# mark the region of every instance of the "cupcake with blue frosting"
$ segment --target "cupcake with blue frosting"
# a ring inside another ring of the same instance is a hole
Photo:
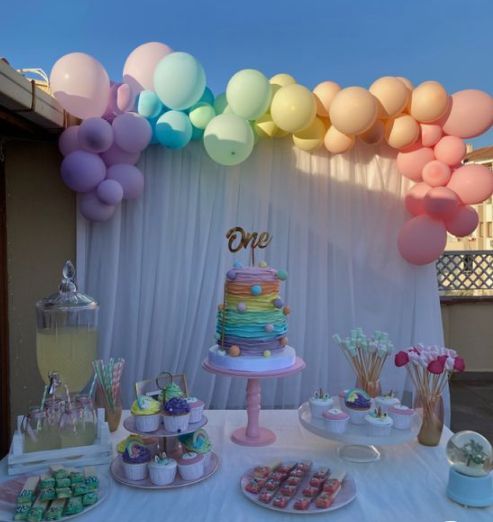
[[[370,412],[371,404],[371,397],[363,390],[359,388],[353,388],[348,390],[345,396],[344,401],[347,413],[349,414],[351,423],[359,425],[365,423],[365,416]]]

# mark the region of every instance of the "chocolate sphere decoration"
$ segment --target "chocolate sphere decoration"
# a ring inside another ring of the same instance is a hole
[[[259,263],[259,267],[262,268],[266,268],[268,267],[268,263],[266,261],[262,261]]]
[[[240,269],[244,267],[243,266],[241,262],[240,261],[236,261],[233,263],[233,267],[236,269]]]
[[[246,312],[247,308],[247,307],[246,303],[242,302],[240,302],[237,304],[237,308],[238,312],[242,313]]]
[[[274,325],[270,323],[269,323],[264,326],[264,330],[269,333],[271,333],[274,329]]]
[[[277,274],[277,278],[283,281],[287,279],[288,275],[287,271],[283,270],[278,270],[276,276]]]
[[[239,356],[240,354],[240,347],[237,345],[233,345],[229,348],[228,353],[229,355],[233,357]]]
[[[278,297],[274,299],[273,302],[274,307],[278,308],[278,309],[282,308],[284,304],[281,298],[279,297]]]
[[[280,345],[283,347],[287,346],[288,342],[288,338],[285,336],[280,339],[279,340]]]
[[[231,269],[227,272],[226,276],[228,280],[235,280],[237,275],[235,271],[236,270]]]
[[[271,356],[271,352],[270,350],[266,350],[263,352],[263,356],[266,358],[267,358]]]
[[[250,289],[252,295],[257,296],[261,295],[262,293],[262,286],[260,285],[252,285]]]
[[[291,313],[291,309],[290,306],[286,306],[288,305],[284,306],[283,311],[284,315],[289,315]]]

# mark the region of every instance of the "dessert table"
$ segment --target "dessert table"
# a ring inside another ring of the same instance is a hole
[[[338,444],[318,437],[304,429],[299,422],[297,410],[265,410],[261,412],[261,422],[275,431],[278,440],[271,446],[255,448],[235,445],[231,440],[231,433],[245,423],[245,412],[241,410],[210,410],[206,412],[209,421],[206,427],[220,461],[220,468],[216,474],[205,482],[185,488],[168,491],[144,491],[112,483],[109,498],[95,510],[77,518],[81,522],[113,520],[133,522],[137,520],[160,520],[166,513],[166,518],[188,522],[199,520],[215,522],[225,520],[245,521],[260,520],[324,520],[329,517],[335,522],[395,522],[414,522],[419,519],[428,522],[484,522],[493,520],[493,507],[482,509],[464,508],[449,500],[445,494],[449,467],[445,455],[445,445],[452,432],[445,428],[440,446],[433,448],[421,446],[416,442],[386,448],[381,460],[366,465],[338,460],[336,451]],[[271,463],[278,459],[309,459],[334,467],[341,467],[350,472],[356,483],[357,497],[351,504],[329,514],[311,515],[285,515],[258,507],[242,495],[239,482],[244,471],[258,463]],[[6,458],[0,462],[0,482],[8,480]],[[122,426],[112,436],[113,442],[117,442],[129,434]]]

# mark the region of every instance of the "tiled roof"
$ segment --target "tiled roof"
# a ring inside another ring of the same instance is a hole
[[[474,150],[466,155],[464,161],[465,162],[486,161],[491,160],[493,163],[493,146],[488,146],[490,147],[485,147]]]

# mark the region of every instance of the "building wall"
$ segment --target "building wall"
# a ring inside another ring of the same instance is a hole
[[[35,301],[55,292],[59,285],[63,263],[67,259],[75,260],[76,209],[74,193],[64,186],[59,176],[60,156],[55,144],[29,141],[9,141],[6,148],[7,230],[9,332],[10,342],[10,382],[12,419],[25,412],[30,405],[39,404],[43,389],[43,383],[37,370],[35,336]]]

